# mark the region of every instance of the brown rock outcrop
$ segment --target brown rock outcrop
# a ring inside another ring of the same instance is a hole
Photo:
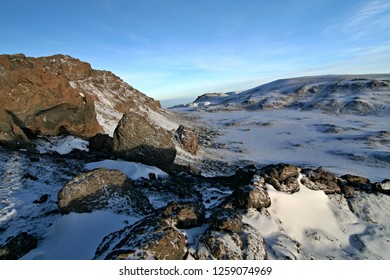
[[[55,136],[64,134],[68,134],[84,138],[90,138],[99,133],[105,133],[111,135],[119,121],[127,110],[131,109],[138,112],[142,110],[151,110],[155,111],[162,110],[158,101],[148,97],[135,89],[110,72],[92,69],[90,64],[65,55],[57,55],[35,58],[26,56],[22,54],[16,55],[0,55],[0,144],[18,148],[30,145],[28,138],[35,135]]]
[[[22,55],[0,55],[0,107],[11,116],[14,125],[29,133],[53,136],[63,134],[69,134],[81,137],[89,137],[103,131],[97,121],[93,98],[87,95],[83,95],[71,86],[69,82],[75,79],[82,79],[91,74],[92,70],[89,64],[67,56],[58,55],[42,58],[29,58]]]

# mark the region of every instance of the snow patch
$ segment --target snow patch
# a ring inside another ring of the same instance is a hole
[[[42,154],[53,152],[56,152],[62,155],[67,154],[76,149],[86,151],[90,150],[88,148],[89,142],[74,136],[57,136],[55,137],[49,137],[51,138],[41,137],[34,141],[37,150]]]
[[[44,241],[38,248],[31,251],[20,259],[25,260],[85,260],[93,258],[97,247],[105,236],[139,220],[139,218],[131,217],[124,215],[120,215],[107,211],[95,211],[91,213],[70,213],[59,218],[49,229],[44,237]]]
[[[125,174],[134,181],[141,178],[149,178],[149,174],[152,173],[159,177],[165,177],[169,175],[157,167],[145,165],[140,163],[130,162],[119,160],[103,160],[103,161],[88,163],[85,166],[86,169],[91,170],[98,168],[104,168],[118,170]]]

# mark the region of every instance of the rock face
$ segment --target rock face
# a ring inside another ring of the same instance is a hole
[[[113,140],[113,150],[116,155],[126,160],[138,162],[159,167],[163,169],[168,165],[174,162],[176,155],[176,148],[168,132],[162,128],[155,125],[145,117],[137,113],[129,112],[123,116],[123,117],[115,130]]]
[[[78,212],[76,213],[91,212],[94,210],[101,210],[110,209],[117,213],[133,214],[146,214],[151,212],[153,208],[150,204],[148,199],[142,194],[133,189],[131,180],[124,174],[116,170],[96,169],[89,172],[80,174],[68,182],[60,191],[58,195],[58,206],[61,213]]]
[[[103,242],[101,243],[96,252],[95,259],[100,259],[102,258],[111,260],[138,259],[143,260],[147,259],[166,260],[178,260],[183,259],[185,252],[185,247],[186,239],[184,234],[170,225],[164,220],[159,217],[153,216],[144,219],[132,226],[127,227],[104,238]]]
[[[69,81],[84,79],[90,75],[92,70],[89,64],[69,57],[59,55],[45,58],[28,58],[23,55],[0,55],[0,106],[12,119],[14,124],[23,130],[33,134],[51,135],[69,134],[82,137],[90,137],[102,131],[96,119],[93,97],[87,95],[82,95],[70,85]]]
[[[63,55],[35,58],[20,55],[0,55],[0,144],[15,148],[25,147],[30,145],[28,138],[35,135],[55,136],[64,134],[68,134],[84,138],[88,138],[100,133],[112,134],[114,129],[124,113],[130,109],[137,111],[144,109],[157,111],[161,109],[159,102],[141,93],[110,72],[91,69],[90,64],[68,56]]]
[[[33,249],[37,248],[38,241],[36,238],[25,232],[22,232],[8,242],[4,246],[0,247],[0,260],[16,260],[20,258],[24,255],[26,254]]]

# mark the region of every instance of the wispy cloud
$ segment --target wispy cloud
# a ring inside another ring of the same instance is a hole
[[[363,4],[350,14],[344,19],[329,27],[325,30],[324,34],[337,34],[348,35],[348,37],[356,40],[365,37],[371,37],[374,35],[383,34],[383,32],[388,33],[390,30],[390,2],[387,0],[375,0]]]

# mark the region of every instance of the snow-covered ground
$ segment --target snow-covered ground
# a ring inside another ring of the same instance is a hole
[[[207,149],[205,154],[211,154],[223,161],[231,163],[238,161],[251,161],[258,164],[288,163],[300,166],[316,167],[322,166],[326,169],[339,175],[348,174],[353,174],[366,177],[373,181],[380,181],[389,178],[390,154],[390,143],[389,116],[365,116],[335,115],[325,114],[319,111],[300,111],[290,109],[263,111],[224,111],[210,112],[202,110],[190,112],[191,116],[197,116],[199,123],[203,123],[203,126],[220,131],[220,135],[213,140],[222,144],[220,149]]]

